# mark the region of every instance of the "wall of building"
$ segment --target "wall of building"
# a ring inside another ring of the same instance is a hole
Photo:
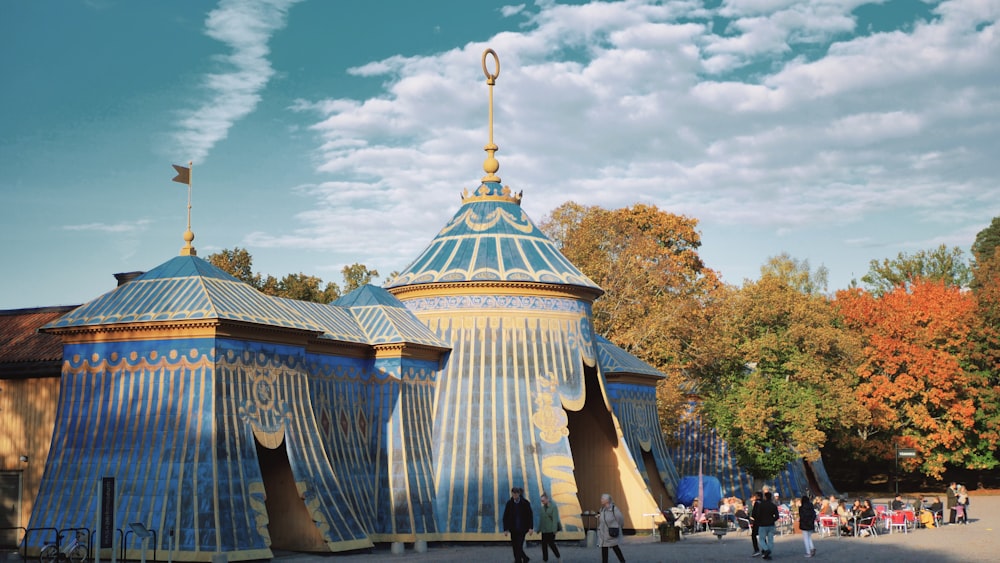
[[[60,390],[60,380],[57,376],[22,379],[0,379],[0,472],[11,473],[11,481],[20,481],[20,509],[11,519],[14,526],[26,527],[30,517],[39,488],[49,450],[56,417],[56,407]],[[16,540],[20,542],[21,536],[17,535]]]

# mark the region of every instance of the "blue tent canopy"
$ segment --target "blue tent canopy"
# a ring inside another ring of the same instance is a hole
[[[716,477],[708,476],[703,476],[704,495],[702,507],[705,509],[717,509],[723,496],[723,492],[720,481]],[[676,499],[677,502],[686,506],[690,506],[693,500],[698,497],[699,485],[699,476],[684,476],[678,484]]]

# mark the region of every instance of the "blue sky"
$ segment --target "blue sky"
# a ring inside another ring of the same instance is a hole
[[[869,261],[946,245],[967,248],[1000,210],[1000,0],[917,1],[765,0],[508,4],[482,1],[194,1],[5,1],[0,8],[0,63],[5,80],[0,92],[0,259],[0,309],[82,303],[114,288],[113,273],[149,269],[178,254],[186,224],[186,187],[173,182],[171,165],[194,161],[192,224],[199,256],[240,245],[253,253],[255,270],[278,277],[297,271],[340,283],[342,266],[360,261],[384,274],[405,268],[455,212],[463,189],[478,186],[487,136],[487,95],[479,57],[487,46],[498,51],[502,70],[495,89],[495,138],[502,182],[524,193],[523,208],[537,222],[566,200],[612,208],[643,202],[700,220],[703,259],[730,284],[756,278],[767,258],[783,253],[829,270],[830,291],[845,287],[868,270]]]

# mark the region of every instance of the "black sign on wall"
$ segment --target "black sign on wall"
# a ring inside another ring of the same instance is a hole
[[[112,477],[103,477],[101,485],[101,527],[100,548],[112,548],[115,529],[114,513],[115,485],[115,479]]]

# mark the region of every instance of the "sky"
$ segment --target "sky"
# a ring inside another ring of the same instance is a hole
[[[503,184],[523,193],[522,207],[537,224],[567,200],[612,209],[642,203],[698,220],[702,259],[729,284],[756,279],[768,258],[783,254],[828,270],[829,292],[844,288],[868,272],[870,262],[945,246],[966,250],[1000,211],[1000,0],[813,0],[773,0],[572,2],[235,0],[192,2],[104,0],[13,0],[0,4],[0,264],[0,309],[86,303],[115,287],[114,272],[147,271],[179,254],[187,224],[187,187],[172,181],[174,164],[193,162],[191,224],[199,257],[238,246],[252,253],[255,271],[280,277],[298,272],[341,283],[343,266],[361,262],[383,275],[406,268],[459,209],[461,191],[478,187],[488,138],[488,95],[481,54],[492,47],[501,62],[494,92],[494,136]]]

